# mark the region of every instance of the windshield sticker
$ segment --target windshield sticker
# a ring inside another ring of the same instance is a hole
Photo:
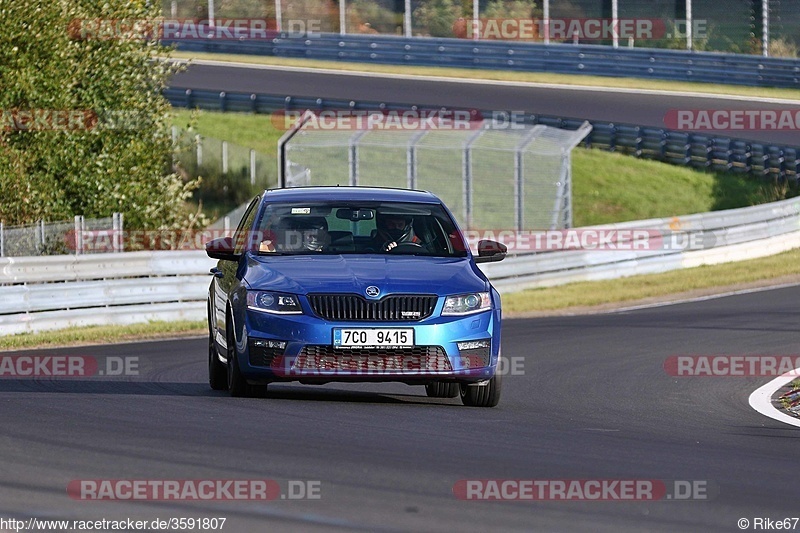
[[[297,208],[292,208],[291,213],[292,214],[307,215],[311,213],[311,208],[307,207],[295,207]]]

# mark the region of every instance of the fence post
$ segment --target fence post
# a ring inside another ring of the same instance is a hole
[[[178,158],[177,150],[178,134],[178,126],[172,126],[171,129],[172,151],[172,158],[173,168],[177,164]]]
[[[203,150],[202,149],[202,141],[201,137],[198,133],[195,137],[196,147],[196,163],[198,167],[202,165]]]
[[[416,133],[409,141],[407,152],[407,188],[412,189],[416,189],[417,173],[418,168],[417,149],[417,144],[428,132],[428,130],[423,130]]]
[[[250,152],[250,181],[251,185],[255,185],[256,179],[256,154],[255,150],[251,149]]]
[[[42,218],[39,222],[39,231],[38,235],[40,239],[41,247],[39,253],[44,253],[46,244],[45,231],[45,223]]]
[[[473,199],[473,169],[472,146],[475,141],[483,134],[483,123],[467,140],[464,145],[462,159],[463,201],[464,222],[468,229],[472,227]]]
[[[222,170],[223,174],[228,174],[228,141],[222,141]]]
[[[348,155],[349,157],[349,185],[354,186],[358,184],[359,164],[358,144],[361,137],[366,134],[369,130],[363,130],[356,133],[350,138]]]
[[[124,242],[123,235],[123,214],[115,212],[112,216],[112,234],[113,232],[112,251],[115,253],[119,253],[123,251]]]
[[[83,244],[82,243],[82,232],[81,215],[74,215],[74,233],[75,255],[80,255],[82,251]]]

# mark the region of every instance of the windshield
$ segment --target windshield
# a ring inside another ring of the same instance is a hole
[[[258,253],[263,255],[334,254],[372,254],[417,255],[444,257],[465,257],[467,253],[463,239],[455,224],[442,206],[438,204],[387,202],[357,202],[277,203],[267,205],[258,224],[256,245]]]

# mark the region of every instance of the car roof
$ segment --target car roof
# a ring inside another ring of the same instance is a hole
[[[346,201],[385,201],[412,202],[438,204],[442,202],[431,192],[394,188],[348,186],[313,186],[311,187],[298,187],[266,190],[263,198],[269,202],[291,202],[296,201],[309,202],[333,200]]]

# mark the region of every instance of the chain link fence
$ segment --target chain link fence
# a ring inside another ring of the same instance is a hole
[[[0,222],[0,257],[11,257],[103,253],[124,251],[123,237],[123,215],[115,212],[111,217],[87,219],[82,216],[75,216],[72,221],[39,222],[27,225],[8,226]]]
[[[202,203],[207,210],[225,213],[235,209],[248,201],[259,192],[277,185],[277,170],[274,156],[269,156],[239,145],[211,137],[206,137],[173,127],[172,134],[178,148],[176,158],[176,163],[179,170],[188,179],[202,177],[202,182],[194,194],[194,199]]]
[[[259,18],[269,21],[268,27],[290,32],[325,32],[355,34],[374,34],[456,38],[472,38],[471,25],[474,19],[482,21],[481,38],[511,40],[545,41],[542,25],[535,25],[530,31],[503,35],[503,29],[493,32],[485,24],[492,21],[515,20],[551,21],[547,41],[657,48],[690,49],[762,55],[765,45],[769,56],[796,57],[800,34],[800,0],[602,0],[519,0],[512,2],[497,0],[353,0],[162,0],[165,17],[184,20],[231,19]],[[624,26],[619,26],[620,38],[616,41],[608,34],[591,35],[591,28],[614,19],[625,21],[650,21],[654,25],[643,34],[625,35]],[[405,4],[411,5],[406,17]],[[477,3],[478,15],[472,13]]]
[[[314,185],[363,185],[427,190],[439,196],[448,206],[464,229],[564,229],[572,226],[571,193],[571,151],[592,129],[586,122],[576,131],[490,119],[471,122],[469,128],[454,130],[374,130],[370,129],[340,130],[315,129],[316,115],[308,111],[293,131],[283,138],[279,149],[284,175],[282,185],[290,187]]]

